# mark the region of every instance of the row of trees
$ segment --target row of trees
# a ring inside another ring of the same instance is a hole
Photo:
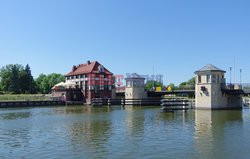
[[[195,88],[195,77],[194,77],[189,80],[185,82],[180,83],[179,86],[176,86],[172,83],[169,84],[169,85],[172,89],[173,90],[194,90]]]
[[[37,93],[49,93],[54,85],[65,80],[63,75],[55,73],[54,73],[47,75],[42,74],[36,79],[33,78],[30,67],[28,64],[25,67],[19,64],[10,64],[5,66],[0,69],[0,91],[8,93],[13,93],[17,94],[22,93],[32,94]]]
[[[51,88],[55,85],[61,82],[64,82],[65,80],[64,76],[60,74],[54,73],[48,75],[42,74],[40,74],[38,78],[35,81],[37,86],[37,90],[41,93],[46,94],[50,92],[51,92]]]
[[[171,83],[167,86],[169,86],[173,89],[171,90],[194,90],[195,88],[195,77],[194,77],[189,80],[185,82],[183,82],[177,86],[175,84]],[[164,85],[160,82],[154,81],[147,81],[145,85],[145,89],[148,90],[148,91],[153,89],[153,87],[162,87],[160,88],[164,89]]]

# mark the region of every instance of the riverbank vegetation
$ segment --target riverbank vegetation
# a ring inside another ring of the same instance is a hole
[[[46,101],[51,100],[50,96],[43,94],[3,94],[1,95],[0,96],[0,101]]]
[[[0,69],[0,94],[7,94],[7,96],[10,96],[10,94],[35,94],[39,93],[46,94],[51,92],[51,88],[56,84],[65,80],[63,75],[62,74],[54,73],[48,75],[42,74],[40,74],[38,78],[34,79],[32,75],[31,70],[29,65],[23,66],[19,64],[10,64],[5,66]]]

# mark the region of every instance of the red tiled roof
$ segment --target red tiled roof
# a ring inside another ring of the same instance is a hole
[[[67,76],[78,75],[82,74],[95,73],[99,73],[98,66],[102,65],[99,62],[95,61],[94,62],[90,62],[88,65],[88,63],[79,65],[77,67],[76,65],[74,70],[72,69],[73,70],[64,76]],[[112,73],[104,67],[104,71],[106,75],[107,74],[113,75],[113,73]]]

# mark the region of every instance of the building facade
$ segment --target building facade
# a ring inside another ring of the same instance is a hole
[[[239,110],[242,106],[242,94],[244,93],[239,85],[234,84],[230,84],[228,85],[227,86],[225,76],[224,78],[225,71],[218,68],[210,64],[207,65],[201,69],[195,72],[196,76],[196,85],[195,90],[196,104],[196,108],[201,109],[230,109],[239,108]]]
[[[83,97],[83,98],[86,102],[86,103],[90,104],[92,99],[95,98],[112,98],[112,91],[114,91],[114,83],[115,83],[114,79],[114,75],[102,65],[98,62],[96,61],[92,62],[88,61],[87,62],[86,64],[81,64],[77,66],[73,66],[71,71],[67,74],[65,75],[65,79],[66,79],[65,83],[74,83],[75,85],[75,89],[81,90]]]
[[[145,85],[145,78],[135,73],[133,74],[129,77],[124,80],[126,80],[125,95],[125,99],[143,99],[147,98],[147,92],[146,92],[144,87]]]

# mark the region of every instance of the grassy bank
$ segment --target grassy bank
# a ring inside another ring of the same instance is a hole
[[[0,101],[40,101],[51,100],[50,97],[46,96],[48,95],[40,94],[3,94],[5,95],[0,95]]]

